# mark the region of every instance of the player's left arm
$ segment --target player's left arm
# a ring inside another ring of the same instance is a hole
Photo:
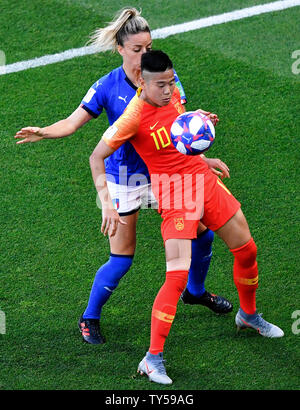
[[[222,179],[228,177],[226,178],[230,178],[229,169],[229,167],[221,160],[217,158],[208,158],[203,154],[200,155],[200,156],[207,164],[211,171]]]
[[[217,114],[202,110],[203,109],[199,109],[195,111],[198,112],[199,112],[204,115],[208,117],[215,127],[218,124],[219,120],[218,116]]]
[[[200,155],[200,156],[207,164],[213,173],[220,177],[222,179],[226,177],[230,178],[229,169],[227,165],[224,162],[217,158],[206,158],[204,154]],[[207,116],[209,116],[210,120],[216,125],[219,120],[216,114],[213,114],[209,112],[205,111],[201,109],[198,109],[197,112],[199,112]],[[174,92],[177,93],[177,97],[180,97],[181,95],[180,91],[177,86]],[[185,108],[183,104],[182,107],[185,112]]]
[[[229,169],[227,165],[224,162],[217,158],[206,158],[204,154],[203,153],[200,157],[205,161],[213,173],[220,177],[222,179],[226,177],[230,178]],[[209,117],[209,118],[215,127],[219,121],[218,115],[213,113],[199,109],[195,111],[200,113]],[[176,82],[176,87],[175,94],[177,91],[177,95],[182,99],[182,94],[182,93]],[[175,80],[179,81],[178,77],[175,71]],[[182,107],[184,111],[186,111],[185,107],[182,103],[182,100],[181,100]]]
[[[180,95],[181,103],[183,106],[186,105],[187,101],[187,99],[183,86],[175,69],[173,69],[174,73],[175,83],[177,88],[178,88]],[[214,113],[209,112],[201,109],[198,109],[197,112],[199,112],[209,117],[209,118],[215,127],[219,121],[218,115]]]
[[[225,163],[221,160],[218,158],[208,158],[203,154],[202,153],[201,157],[207,164],[213,173],[220,177],[221,179],[226,178],[230,178],[229,168],[226,163]],[[196,111],[209,117],[214,126],[216,126],[219,121],[217,114],[212,113],[205,111],[201,109],[196,110]]]
[[[230,178],[229,169],[229,168],[226,163],[225,163],[221,160],[217,158],[208,158],[203,154],[202,153],[201,157],[207,164],[213,173],[220,177],[221,179],[226,178]],[[200,113],[207,116],[213,124],[215,126],[218,124],[219,120],[218,115],[201,109],[195,110]]]

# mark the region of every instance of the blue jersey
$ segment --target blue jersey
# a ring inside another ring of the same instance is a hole
[[[91,87],[81,102],[81,107],[87,111],[91,115],[96,118],[101,114],[104,108],[108,118],[109,124],[112,125],[123,113],[131,99],[135,96],[137,88],[128,78],[122,66],[120,66],[101,78],[95,83]],[[150,178],[148,170],[144,162],[134,149],[130,142],[126,142],[109,157],[105,161],[106,174],[109,180],[118,184],[130,184],[131,180],[133,185],[137,185],[137,179],[142,183],[150,183]],[[175,72],[175,79],[177,87],[180,89],[182,101],[186,101],[184,94],[183,88]],[[137,174],[144,176],[144,178],[132,178],[130,177]]]

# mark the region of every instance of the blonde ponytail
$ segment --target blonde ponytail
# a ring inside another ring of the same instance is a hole
[[[97,51],[101,52],[109,50],[115,51],[118,45],[124,46],[123,45],[124,42],[129,35],[136,34],[142,32],[151,32],[147,21],[143,18],[138,10],[134,8],[124,8],[118,12],[113,21],[109,23],[106,27],[97,29],[91,34],[89,44],[94,47]]]

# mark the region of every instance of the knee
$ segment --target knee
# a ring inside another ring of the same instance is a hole
[[[109,284],[109,287],[115,288],[118,284],[122,277],[127,273],[131,266],[133,261],[133,255],[119,255],[111,254],[109,259],[106,264],[101,267],[96,274],[103,283]]]
[[[114,254],[120,255],[125,254],[134,254],[136,249],[136,240],[131,238],[125,237],[121,240],[113,243],[112,242],[111,240],[110,249],[111,253]]]
[[[239,248],[231,250],[235,258],[235,262],[237,263],[244,268],[249,268],[255,265],[256,264],[257,252],[257,247],[255,243],[253,238],[251,238],[248,242]]]
[[[190,269],[191,263],[191,257],[178,257],[180,258],[175,258],[167,261],[167,271],[174,271],[178,270],[187,271]]]

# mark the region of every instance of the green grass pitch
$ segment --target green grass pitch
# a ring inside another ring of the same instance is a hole
[[[77,326],[77,320],[86,305],[95,273],[109,254],[108,240],[100,234],[101,211],[96,207],[96,195],[89,168],[89,156],[108,124],[105,115],[89,123],[74,135],[65,139],[17,146],[13,137],[16,131],[26,125],[44,126],[66,117],[76,108],[92,83],[121,63],[119,56],[105,53],[75,59],[0,77],[1,114],[0,129],[1,164],[0,251],[0,309],[6,314],[6,334],[0,334],[0,390],[55,390],[96,389],[161,390],[165,388],[136,375],[136,369],[149,344],[151,307],[157,292],[164,280],[165,263],[159,216],[154,211],[144,210],[140,213],[137,236],[138,242],[134,264],[103,310],[102,329],[108,341],[105,345],[96,347],[83,344]],[[224,182],[241,202],[257,245],[260,277],[257,298],[258,309],[267,319],[283,328],[286,337],[278,340],[267,340],[249,330],[236,335],[234,315],[238,307],[238,299],[232,278],[232,256],[218,238],[214,240],[212,261],[206,284],[207,289],[227,297],[234,302],[234,312],[225,317],[217,316],[203,307],[178,305],[178,312],[165,346],[168,373],[175,383],[168,390],[294,390],[299,388],[299,334],[293,330],[292,313],[300,309],[299,290],[299,148],[300,76],[292,73],[292,52],[300,48],[299,29],[300,7],[211,27],[154,41],[154,47],[163,49],[170,55],[187,93],[189,110],[201,108],[218,113],[220,121],[216,131],[216,141],[208,156],[220,158],[230,166],[231,178]],[[8,64],[85,45],[93,28],[106,24],[120,7],[128,5],[125,1],[2,0],[0,18],[0,49],[5,52]],[[130,5],[142,8],[153,29],[268,2],[248,0],[191,1],[167,0],[158,9],[153,2],[131,1]]]

